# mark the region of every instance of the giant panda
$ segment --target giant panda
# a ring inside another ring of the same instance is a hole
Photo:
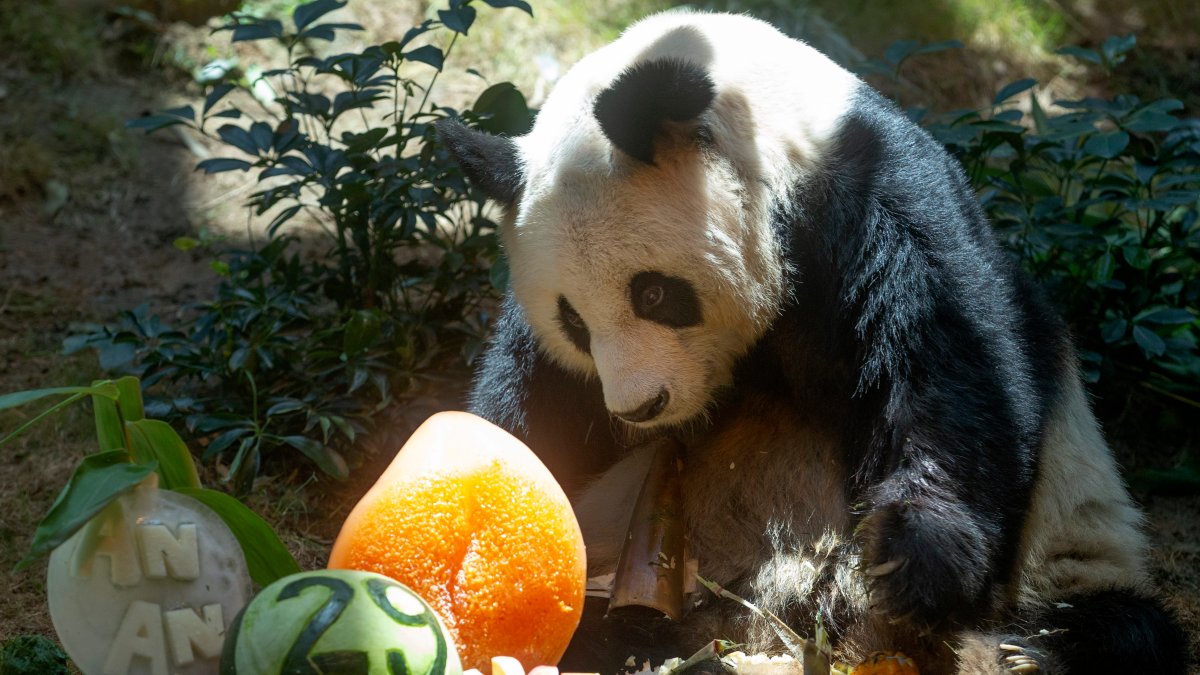
[[[440,139],[471,180],[504,208],[499,235],[511,269],[510,286],[471,392],[470,409],[529,442],[571,492],[587,545],[590,575],[612,572],[649,461],[644,441],[666,436],[684,444],[682,517],[699,573],[804,631],[819,616],[840,658],[853,662],[876,650],[900,650],[916,660],[922,673],[1184,673],[1188,659],[1181,630],[1149,589],[1142,521],[1091,412],[1066,329],[996,241],[958,163],[889,101],[809,46],[747,16],[673,11],[646,18],[574,66],[553,88],[528,135],[513,138],[488,135],[452,121],[439,124]],[[774,631],[736,602],[707,598],[681,619],[626,633],[680,657],[718,637],[753,651],[779,651]],[[612,671],[637,647],[608,638],[603,643],[612,662],[571,665]]]

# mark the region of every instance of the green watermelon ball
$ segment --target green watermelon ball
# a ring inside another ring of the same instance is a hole
[[[406,586],[379,574],[350,570],[321,570],[290,575],[267,586],[240,612],[227,633],[221,660],[221,675],[461,675],[462,668],[456,648],[441,622],[430,606]]]

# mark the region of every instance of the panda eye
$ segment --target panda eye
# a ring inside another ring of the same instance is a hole
[[[657,284],[651,284],[642,289],[640,296],[641,310],[646,311],[651,310],[658,306],[664,299],[665,292],[662,286]]]
[[[630,282],[630,299],[634,313],[637,317],[675,328],[681,328],[698,325],[703,319],[699,300],[692,284],[685,279],[669,276],[653,271],[645,271],[634,275]]]
[[[567,300],[564,296],[559,296],[557,303],[559,326],[568,339],[583,353],[590,354],[590,334],[585,322],[580,315]]]

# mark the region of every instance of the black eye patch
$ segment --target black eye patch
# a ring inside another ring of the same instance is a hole
[[[590,354],[590,332],[579,314],[561,294],[558,299],[558,321],[563,332],[578,349],[586,354]]]
[[[651,271],[637,273],[630,281],[630,300],[636,316],[674,328],[682,328],[700,324],[702,320],[701,306],[693,286],[686,280]]]

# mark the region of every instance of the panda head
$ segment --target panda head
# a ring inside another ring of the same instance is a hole
[[[723,86],[714,72],[723,68],[705,23],[710,15],[672,13],[638,23],[614,43],[579,62],[554,88],[529,135],[513,139],[485,135],[452,122],[439,125],[440,136],[471,179],[507,208],[500,234],[511,269],[511,288],[543,352],[566,369],[599,379],[610,414],[641,429],[685,424],[703,416],[718,390],[732,381],[733,366],[779,315],[783,296],[783,263],[772,221],[785,188],[796,176],[781,176],[777,167],[796,163],[761,151],[756,146],[765,129],[756,122],[746,86],[774,76],[742,67],[744,77]],[[756,20],[751,27],[773,40],[788,40]],[[800,139],[781,154],[804,155],[806,139]],[[726,16],[720,30],[739,25],[751,19]]]

